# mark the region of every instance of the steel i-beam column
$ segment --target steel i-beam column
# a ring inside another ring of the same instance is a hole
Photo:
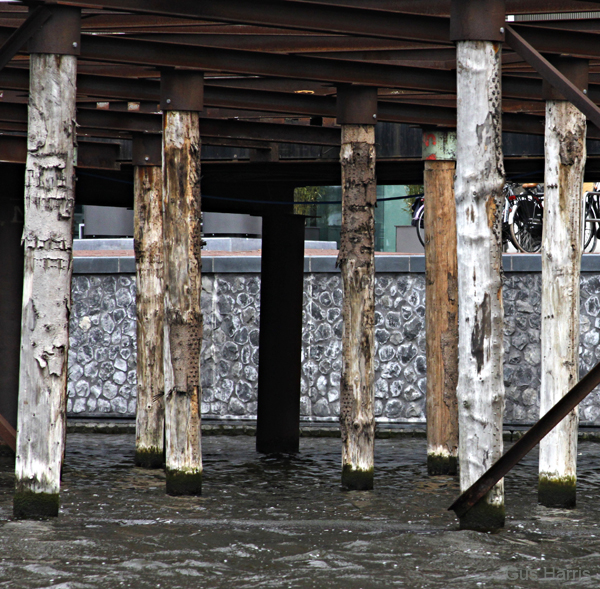
[[[164,379],[163,360],[164,326],[163,249],[162,176],[162,142],[160,134],[135,134],[133,140],[134,188],[134,245],[136,260],[137,371],[136,447],[135,458],[136,465],[149,468],[160,468],[164,462]]]
[[[504,32],[505,9],[503,0],[451,0],[451,39],[457,41],[457,154],[455,190],[457,226],[458,296],[459,330],[459,373],[457,391],[460,435],[459,452],[461,492],[467,490],[503,453],[504,382],[503,377],[503,315],[501,274],[502,250],[501,230],[504,175],[501,126],[501,49]],[[480,502],[459,519],[461,528],[487,531],[503,527],[505,518],[503,482],[499,481]]]
[[[67,361],[69,340],[69,311],[71,298],[72,254],[72,226],[74,206],[74,162],[76,69],[80,38],[80,9],[50,6],[53,15],[30,42],[30,86],[28,112],[28,142],[25,187],[25,222],[23,237],[25,253],[21,337],[21,348],[14,507],[14,516],[23,518],[57,516],[59,508],[60,475],[63,461],[66,436]]]
[[[342,371],[340,389],[340,425],[342,441],[342,487],[349,489],[372,489],[374,474],[374,442],[375,430],[374,407],[374,292],[375,278],[374,255],[374,208],[376,204],[375,153],[375,127],[377,112],[377,88],[346,86],[337,88],[338,121],[342,126],[342,142],[340,154],[342,177],[342,222],[338,263],[341,272],[343,295]]]
[[[304,274],[304,217],[287,213],[272,213],[263,216],[262,233],[258,394],[256,451],[267,453],[280,453],[295,452],[299,450],[300,399],[302,330],[302,309]]]
[[[457,474],[458,434],[458,412],[456,394],[458,375],[458,287],[456,247],[456,207],[454,195],[454,177],[456,166],[456,131],[423,129],[422,155],[424,160],[425,228],[426,306],[427,408],[427,459],[428,475]]]
[[[21,327],[21,310],[23,291],[23,248],[21,241],[23,231],[24,209],[22,173],[14,174],[12,169],[5,165],[6,170],[3,174],[3,191],[5,195],[0,201],[0,249],[2,262],[0,272],[0,331],[3,335],[0,341],[0,372],[3,376],[0,380],[0,413],[15,429],[17,424],[17,412],[19,380],[19,366]],[[19,183],[15,182],[16,175]]]
[[[542,247],[542,291],[540,416],[542,416],[566,394],[579,379],[579,335],[580,271],[583,235],[583,206],[582,187],[586,156],[586,116],[548,84],[544,83],[544,97],[546,102],[545,159],[545,193]],[[554,507],[574,507],[576,502],[576,482],[578,411],[575,407],[540,443],[538,500],[542,505]],[[580,89],[587,89],[589,64],[587,60],[557,58],[553,64]]]
[[[199,495],[201,491],[202,469],[201,442],[201,421],[200,356],[202,336],[202,320],[200,303],[201,285],[200,153],[199,112],[203,107],[203,76],[200,72],[166,71],[161,74],[161,107],[163,111],[163,213],[165,314],[164,321],[165,436],[166,492],[175,495]]]

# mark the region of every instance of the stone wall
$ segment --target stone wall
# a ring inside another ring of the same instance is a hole
[[[130,274],[76,275],[73,279],[73,306],[71,320],[71,348],[69,354],[69,388],[68,411],[71,416],[134,416],[136,384],[135,375],[135,278]],[[202,283],[202,308],[204,316],[204,338],[202,352],[202,413],[204,417],[226,419],[252,419],[256,417],[257,400],[260,273],[235,271],[204,273]],[[424,319],[425,311],[424,273],[414,272],[379,272],[376,281],[375,352],[375,412],[379,422],[415,423],[425,421],[426,372]],[[302,347],[301,415],[304,420],[336,421],[339,413],[339,387],[341,367],[341,315],[342,293],[339,273],[314,271],[305,274]],[[506,424],[533,423],[538,417],[538,394],[540,382],[540,299],[541,275],[534,271],[506,272],[504,279]],[[600,273],[582,273],[581,310],[581,375],[600,359]],[[581,404],[582,423],[600,425],[600,393],[595,391]]]

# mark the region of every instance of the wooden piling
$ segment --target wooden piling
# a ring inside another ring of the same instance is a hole
[[[202,336],[202,320],[200,304],[201,286],[200,150],[199,113],[202,107],[203,76],[198,72],[163,72],[161,79],[161,106],[163,110],[163,213],[165,311],[164,326],[165,430],[166,493],[176,495],[199,495],[201,491],[202,468],[200,406],[200,356]]]
[[[23,240],[25,252],[23,300],[21,330],[21,347],[14,505],[14,516],[21,518],[58,516],[60,479],[66,436],[67,361],[69,338],[68,332],[72,267],[72,226],[74,206],[74,165],[76,56],[43,51],[30,56],[30,87],[28,113],[28,145],[25,186],[25,221]],[[59,15],[50,20],[60,23]],[[73,34],[78,39],[78,28]]]
[[[455,189],[457,225],[459,344],[459,372],[457,392],[460,436],[459,453],[461,491],[467,490],[503,453],[502,437],[504,404],[503,359],[503,318],[501,268],[502,241],[501,237],[504,173],[501,143],[501,94],[500,79],[501,45],[490,41],[460,40],[457,44],[457,162]],[[492,530],[503,526],[505,517],[503,484],[501,480],[477,505],[460,518],[461,529]]]
[[[542,278],[541,367],[540,416],[544,415],[579,380],[579,340],[580,272],[583,232],[583,206],[582,187],[586,156],[586,117],[567,100],[549,99],[546,104],[545,153],[545,194],[542,245]],[[576,407],[540,442],[538,501],[543,505],[553,507],[574,507],[576,502],[576,483],[578,412]],[[585,63],[585,81],[582,87],[587,87],[587,63]]]
[[[343,350],[340,398],[340,421],[342,440],[342,485],[349,489],[369,489],[373,488],[374,464],[374,370],[373,366],[374,344],[374,208],[376,200],[374,126],[344,124],[342,128],[341,164],[342,168],[342,223],[338,263],[341,273],[344,297],[342,310],[343,324],[342,346]]]
[[[160,135],[134,137],[134,245],[136,261],[137,372],[136,446],[135,465],[149,468],[160,468],[164,462],[164,382],[163,359],[164,330],[163,239],[161,144]],[[149,139],[157,143],[157,149],[146,149]]]
[[[427,393],[427,466],[429,475],[457,475],[458,433],[458,412],[456,394],[458,375],[458,296],[456,246],[456,207],[454,193],[454,175],[456,167],[456,132],[431,129],[423,132],[425,215],[426,320]]]
[[[164,116],[163,143],[164,255],[165,307],[164,330],[165,424],[167,492],[171,494],[200,495],[202,476],[199,367],[202,332],[202,320],[200,306],[201,281],[200,162],[199,116],[197,112],[179,111],[165,111]]]

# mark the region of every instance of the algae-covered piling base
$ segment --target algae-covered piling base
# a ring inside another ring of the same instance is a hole
[[[146,450],[136,450],[134,459],[135,465],[144,468],[154,469],[161,468],[164,464],[165,461],[164,452],[153,449],[148,449]]]
[[[361,470],[353,469],[348,465],[344,465],[342,471],[342,487],[347,490],[372,490],[374,485],[374,470],[372,469],[363,471]]]
[[[60,504],[59,494],[26,492],[18,492],[14,494],[13,503],[13,514],[16,519],[43,519],[58,516]]]
[[[432,476],[445,475],[458,475],[458,460],[456,456],[443,455],[437,454],[428,454],[427,459],[427,466],[428,474]]]
[[[505,510],[504,506],[497,506],[488,504],[484,499],[471,508],[464,516],[460,517],[460,530],[472,530],[482,532],[494,532],[504,527],[505,523]]]
[[[547,507],[572,508],[576,507],[576,479],[573,477],[566,477],[558,479],[552,479],[548,477],[540,476],[538,487],[538,502],[542,505]]]
[[[201,495],[202,489],[202,471],[198,472],[182,472],[166,469],[166,493],[170,495]]]

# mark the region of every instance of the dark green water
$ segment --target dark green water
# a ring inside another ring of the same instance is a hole
[[[12,471],[7,459],[0,467],[0,587],[80,589],[133,587],[146,588],[351,588],[409,587],[413,588],[600,587],[600,444],[581,442],[578,506],[573,512],[536,506],[537,456],[528,457],[506,481],[507,527],[495,535],[457,530],[457,521],[447,508],[458,494],[458,482],[451,477],[426,477],[424,439],[398,439],[376,441],[376,490],[368,492],[345,492],[340,489],[340,441],[332,438],[301,439],[301,454],[291,457],[266,457],[255,453],[253,437],[207,437],[203,439],[204,467],[203,496],[199,498],[175,498],[164,495],[164,473],[133,468],[133,435],[71,434],[68,441],[60,517],[52,521],[12,521]]]

